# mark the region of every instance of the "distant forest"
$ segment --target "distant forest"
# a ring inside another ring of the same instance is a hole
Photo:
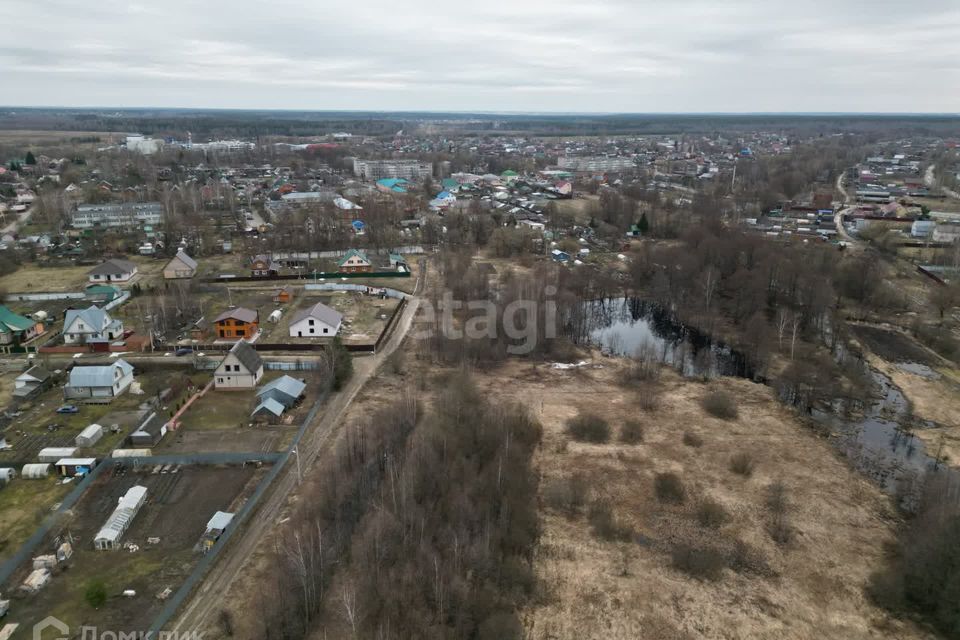
[[[182,137],[189,130],[197,140],[207,137],[314,136],[337,132],[371,135],[391,135],[400,130],[415,134],[421,125],[430,124],[433,130],[464,135],[513,135],[520,134],[552,136],[591,135],[667,135],[768,130],[793,135],[828,135],[838,133],[855,133],[867,135],[946,136],[956,134],[960,125],[960,115],[786,114],[513,114],[422,112],[382,112],[152,109],[132,109],[0,108],[0,129],[70,131],[137,132],[149,135]]]

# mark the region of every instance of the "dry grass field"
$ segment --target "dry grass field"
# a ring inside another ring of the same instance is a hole
[[[542,535],[535,563],[541,594],[524,613],[527,638],[777,638],[811,638],[926,637],[919,629],[894,621],[867,600],[864,590],[870,573],[883,565],[885,545],[893,540],[895,515],[886,496],[846,466],[833,449],[776,402],[769,388],[742,380],[724,379],[702,384],[665,373],[656,410],[641,410],[637,393],[619,383],[624,373],[622,361],[604,359],[595,367],[564,371],[512,362],[497,372],[478,376],[488,393],[528,405],[545,427],[537,463],[541,478]],[[608,444],[573,443],[565,433],[566,422],[583,410],[607,419],[613,434]],[[600,538],[589,521],[590,503],[599,500],[610,505],[616,527],[631,532],[619,541]],[[707,415],[700,405],[703,395],[718,389],[737,399],[739,418],[727,421]],[[558,486],[578,474],[587,488],[583,506],[568,511],[552,507]],[[687,496],[681,505],[659,501],[654,487],[657,474],[674,473],[680,478]],[[709,565],[712,558],[724,558],[716,575],[695,577],[675,567],[677,557]],[[620,444],[616,436],[627,419],[640,421],[644,432],[641,444]],[[784,485],[785,515],[779,520],[769,503],[773,484]],[[704,527],[699,521],[705,500],[719,504],[720,522]],[[747,453],[755,466],[749,477],[732,471],[731,459]]]

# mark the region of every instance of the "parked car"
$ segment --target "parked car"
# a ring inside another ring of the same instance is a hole
[[[181,347],[176,350],[175,355],[178,356],[184,356],[193,353],[193,348],[189,347]]]
[[[59,407],[56,411],[56,413],[61,414],[75,414],[79,412],[79,408],[75,405],[64,405]]]

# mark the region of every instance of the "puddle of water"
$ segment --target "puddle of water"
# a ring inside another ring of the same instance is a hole
[[[941,374],[930,367],[923,364],[912,362],[901,362],[896,365],[900,370],[931,380],[937,380],[941,378]]]

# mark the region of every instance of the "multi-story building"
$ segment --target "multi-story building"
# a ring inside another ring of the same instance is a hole
[[[629,171],[637,168],[635,161],[632,157],[618,156],[609,157],[605,156],[563,156],[558,159],[558,166],[562,169],[585,172]]]
[[[371,180],[379,180],[385,178],[404,178],[410,180],[419,180],[433,175],[433,167],[432,163],[415,160],[366,160],[354,158],[354,174],[358,177]]]
[[[134,228],[146,225],[159,225],[163,217],[163,207],[161,203],[154,202],[144,203],[124,203],[90,204],[79,205],[72,215],[71,222],[73,227],[83,229],[98,227],[109,228]]]

